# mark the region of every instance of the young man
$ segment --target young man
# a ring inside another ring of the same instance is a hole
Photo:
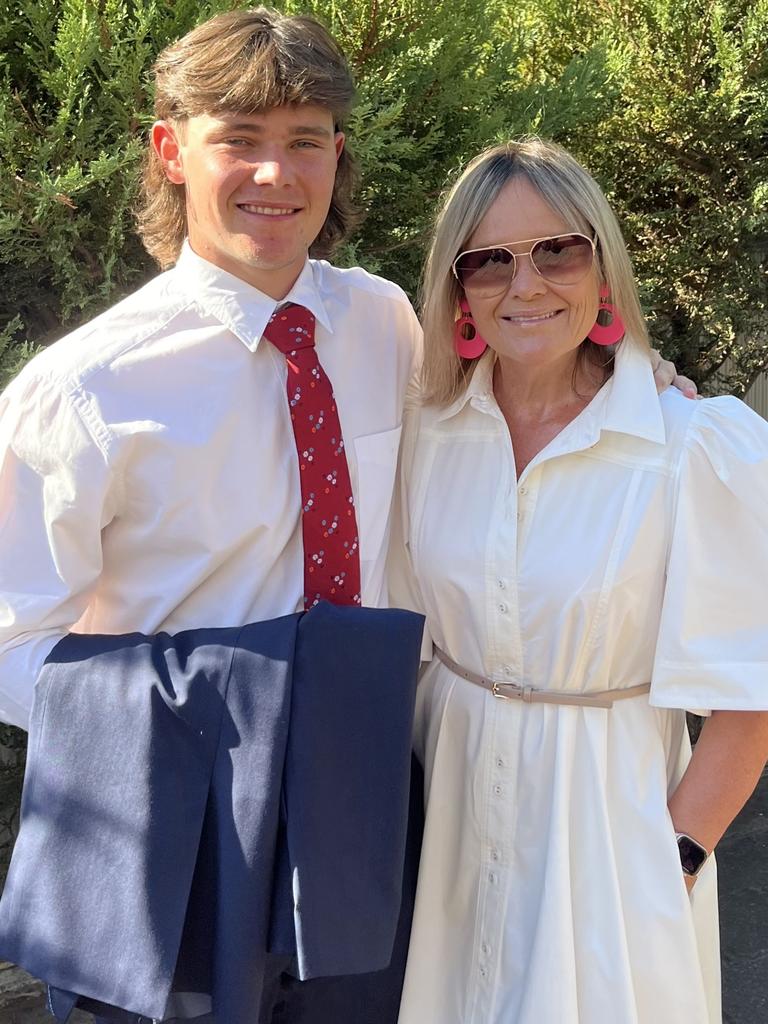
[[[161,53],[156,66],[156,114],[146,172],[141,229],[149,251],[170,270],[35,358],[2,397],[2,632],[0,636],[0,718],[26,728],[36,678],[48,653],[67,631],[103,633],[176,631],[197,626],[228,626],[292,613],[303,606],[306,589],[302,529],[302,497],[286,382],[286,356],[263,336],[272,314],[285,303],[299,304],[314,315],[316,356],[333,385],[359,535],[360,600],[367,607],[386,604],[384,567],[403,400],[417,361],[420,329],[408,299],[397,286],[358,269],[344,270],[307,258],[310,245],[325,253],[344,235],[353,217],[350,199],[352,169],[341,127],[353,100],[353,85],[341,52],[315,21],[258,10],[219,15]]]
[[[342,128],[355,94],[343,54],[317,21],[261,9],[220,14],[161,53],[156,66],[156,113],[145,173],[141,231],[148,249],[168,271],[34,359],[0,399],[0,718],[27,729],[34,688],[46,659],[65,634],[152,634],[273,620],[325,600],[376,608],[387,605],[384,569],[404,396],[417,364],[421,332],[411,305],[399,287],[359,269],[341,270],[307,255],[328,253],[353,224],[352,171]],[[397,986],[339,988],[294,980],[284,957],[267,974],[259,1019],[380,1021],[397,1010]]]

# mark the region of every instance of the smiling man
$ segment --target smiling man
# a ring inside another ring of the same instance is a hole
[[[359,269],[339,270],[318,257],[330,254],[356,221],[350,193],[354,175],[342,128],[355,92],[342,52],[316,20],[261,9],[220,14],[162,52],[155,67],[157,117],[146,156],[140,229],[145,245],[166,272],[34,359],[0,399],[0,506],[3,526],[0,572],[0,718],[26,729],[36,682],[50,653],[67,634],[152,634],[275,620],[323,601],[376,608],[386,606],[385,561],[403,404],[418,358],[421,331],[409,301],[399,287]],[[280,957],[273,962],[257,1021],[385,1020],[371,990],[359,996],[356,1011],[314,982],[298,983]],[[387,1003],[396,1017],[397,988]]]
[[[386,604],[384,567],[403,401],[417,362],[421,328],[402,289],[359,268],[344,270],[308,255],[328,255],[356,221],[350,193],[354,175],[342,128],[355,94],[344,56],[315,20],[259,9],[220,14],[161,52],[155,67],[157,119],[146,154],[140,229],[146,248],[167,271],[33,360],[2,398],[2,493],[13,496],[3,525],[3,596],[15,594],[0,615],[0,717],[26,728],[35,679],[46,656],[66,631],[113,633],[231,625],[288,614],[312,604],[317,596],[375,607]],[[331,528],[341,495],[343,564],[327,552],[340,530]],[[319,508],[327,527],[306,538],[307,510]],[[312,359],[295,358],[296,338],[311,336]],[[329,564],[341,578],[334,587],[314,585]]]

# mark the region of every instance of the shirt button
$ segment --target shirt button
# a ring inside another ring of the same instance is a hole
[[[501,786],[496,784],[493,788],[493,792],[497,795],[501,795],[503,791]]]
[[[508,607],[506,603],[503,602],[499,604],[499,611],[503,614],[507,613],[508,609]]]
[[[501,590],[505,589],[505,583],[503,579],[498,579],[497,584],[498,582],[498,586]]]
[[[495,848],[491,850],[491,856],[492,860],[496,862],[497,861],[499,860],[499,851]]]
[[[522,497],[523,496],[527,495],[529,489],[525,486],[523,486],[519,488],[519,493]]]
[[[501,768],[505,767],[505,763],[502,757],[497,757],[496,762],[497,767]]]
[[[497,877],[495,873],[491,872],[490,872],[488,876],[489,882],[493,885],[497,884],[496,883]]]
[[[479,969],[479,973],[481,977],[485,978],[487,973],[486,968],[482,966]]]

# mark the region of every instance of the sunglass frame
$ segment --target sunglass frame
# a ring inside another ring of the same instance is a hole
[[[551,236],[525,239],[512,242],[485,246],[461,251],[452,263],[452,273],[461,287],[466,290],[466,285],[462,282],[456,269],[458,263],[461,258],[470,254],[487,251],[503,250],[511,256],[512,273],[505,287],[509,287],[517,275],[517,261],[519,257],[527,256],[537,274],[550,284],[556,284],[566,285],[570,283],[578,283],[586,277],[594,264],[597,253],[597,244],[595,239],[581,232],[566,232]],[[575,238],[583,238],[590,245],[592,252],[592,259],[589,266],[582,277],[572,282],[560,282],[552,280],[544,275],[533,260],[533,252],[538,244],[563,238]],[[518,245],[531,243],[529,251],[515,254],[509,247],[513,245]]]

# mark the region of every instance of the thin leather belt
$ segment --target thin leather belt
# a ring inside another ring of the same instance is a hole
[[[504,700],[521,700],[528,703],[544,703],[606,708],[611,708],[615,702],[648,693],[650,689],[650,683],[645,683],[622,689],[594,691],[587,693],[572,693],[565,691],[546,690],[505,682],[498,682],[472,672],[462,667],[435,645],[434,649],[439,660],[460,677],[491,692],[494,697]]]

